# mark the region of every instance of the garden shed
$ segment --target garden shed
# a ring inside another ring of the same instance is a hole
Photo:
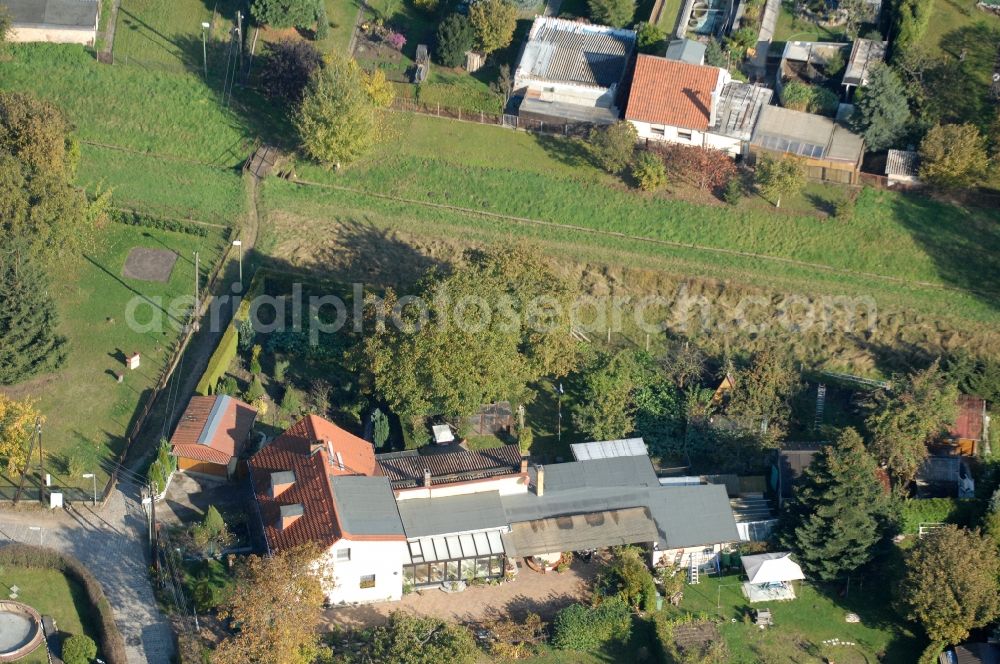
[[[832,119],[827,117],[774,106],[765,106],[762,112],[750,144],[751,161],[755,161],[759,154],[790,155],[802,158],[809,177],[813,179],[855,185],[859,179],[860,166],[864,152],[864,139]]]
[[[12,21],[12,28],[9,40],[15,42],[39,42],[72,43],[93,45],[96,39],[100,3],[96,0],[0,0],[0,6],[6,9]]]

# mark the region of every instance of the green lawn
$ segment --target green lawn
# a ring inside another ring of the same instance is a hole
[[[83,588],[56,570],[34,569],[25,569],[6,566],[0,569],[0,583],[7,587],[15,585],[20,589],[18,600],[33,607],[42,615],[48,615],[54,618],[60,632],[69,635],[84,633],[97,641],[97,631],[91,616],[91,609]],[[48,664],[44,643],[30,655],[18,661],[27,664]],[[8,595],[8,590],[4,589],[4,596]]]
[[[674,31],[676,30],[680,12],[684,3],[680,0],[665,0],[660,15],[657,25],[666,32],[668,36],[668,40],[673,37]]]
[[[173,298],[191,294],[194,278],[193,251],[199,250],[203,280],[223,247],[220,233],[207,238],[112,223],[102,234],[98,245],[89,250],[78,264],[64,267],[53,274],[52,291],[56,293],[61,318],[60,331],[69,339],[69,358],[61,371],[5,390],[17,397],[35,397],[47,419],[44,430],[44,448],[47,459],[46,471],[52,474],[57,485],[81,487],[89,497],[92,482],[79,477],[68,477],[67,459],[75,455],[90,472],[97,471],[99,491],[107,477],[106,463],[123,450],[125,434],[159,376],[178,334],[178,317],[170,315],[169,305]],[[133,247],[167,248],[180,254],[167,284],[139,281],[121,276],[126,257]],[[163,319],[162,329],[132,330],[127,322],[126,309],[130,302],[140,304],[135,315],[136,322],[150,321],[154,311]],[[124,368],[123,353],[140,352],[143,361],[139,370],[129,372]],[[118,370],[126,373],[124,382],[118,385],[113,374]],[[0,484],[12,483],[3,474]]]
[[[346,53],[353,30],[354,24],[360,5],[358,0],[325,0],[330,27],[329,35],[318,43],[320,50],[327,52],[335,52]]]
[[[790,40],[799,41],[826,41],[837,42],[846,40],[846,36],[842,28],[826,28],[807,20],[797,17],[794,11],[793,3],[788,0],[782,0],[773,38],[771,50],[783,50],[785,42]]]
[[[76,127],[77,136],[82,140],[108,144],[221,166],[238,166],[247,158],[252,134],[247,129],[248,123],[236,113],[221,107],[215,94],[196,74],[178,75],[166,71],[135,66],[101,65],[84,47],[53,44],[12,44],[8,46],[9,58],[0,62],[0,88],[31,93],[51,101],[64,110]]]
[[[517,133],[497,127],[456,123],[427,117],[399,115],[398,126],[408,141],[394,142],[338,174],[302,163],[296,170],[301,178],[433,204],[445,204],[475,211],[549,222],[567,227],[621,233],[633,238],[699,245],[702,249],[660,246],[648,251],[692,259],[695,254],[719,267],[756,265],[771,277],[805,272],[818,281],[871,281],[868,275],[948,287],[969,288],[993,294],[1000,293],[1000,229],[997,212],[953,207],[927,199],[874,190],[861,191],[854,220],[846,224],[799,212],[817,197],[815,189],[807,189],[801,198],[776,211],[762,199],[750,197],[736,210],[724,205],[698,205],[670,198],[669,193],[650,197],[624,188],[590,164],[578,143]],[[971,297],[948,293],[948,308],[991,318],[996,314],[991,303]],[[855,275],[828,273],[809,267],[731,254],[713,254],[708,248],[826,265]],[[358,195],[310,189],[291,197],[331,202]],[[902,295],[941,301],[940,291],[910,287],[888,289]],[[488,226],[518,226],[517,221],[491,220]],[[407,215],[418,216],[424,213],[408,204]],[[375,209],[393,205],[387,202],[372,202]],[[522,231],[541,235],[540,228]],[[609,238],[608,245],[626,241]]]
[[[756,603],[751,607],[771,609],[775,625],[762,631],[747,619],[751,606],[742,594],[738,574],[720,577],[702,576],[699,585],[685,585],[681,611],[708,614],[710,618],[719,620],[719,629],[729,648],[732,664],[752,664],[762,661],[786,663],[812,661],[835,661],[844,663],[881,661],[890,664],[910,664],[918,659],[923,645],[910,631],[900,625],[900,621],[884,598],[884,590],[854,586],[846,599],[833,590],[803,582],[796,587],[797,598],[793,601]],[[845,623],[847,612],[855,612],[862,618],[859,624]],[[822,643],[834,639],[851,642],[855,646],[830,646]]]

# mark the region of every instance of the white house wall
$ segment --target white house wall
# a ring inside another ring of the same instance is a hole
[[[35,42],[68,43],[90,45],[94,43],[96,35],[96,27],[76,29],[48,26],[14,25],[8,39],[13,42]]]
[[[528,489],[528,482],[526,477],[520,476],[508,476],[494,479],[439,486],[429,488],[423,487],[397,490],[396,501],[419,498],[443,497],[472,494],[482,492],[498,491],[501,496],[526,493]]]
[[[402,598],[402,566],[408,559],[407,543],[403,541],[354,541],[343,539],[332,545],[321,561],[326,569],[327,577],[324,590],[331,605],[395,601]],[[375,574],[375,585],[371,588],[360,588],[361,577]],[[350,561],[337,561],[337,551],[350,549]]]
[[[703,132],[695,130],[688,130],[668,125],[659,125],[633,120],[628,120],[635,126],[639,138],[662,142],[676,143],[683,145],[706,147],[723,151],[734,157],[741,154],[742,143],[739,139],[708,132]],[[690,137],[682,136],[680,132],[690,133]],[[662,130],[662,134],[654,131],[654,128]]]

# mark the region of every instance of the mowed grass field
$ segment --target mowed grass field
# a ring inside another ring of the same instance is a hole
[[[59,629],[66,637],[78,634],[85,634],[98,642],[97,631],[90,614],[90,606],[83,588],[58,571],[52,570],[3,567],[0,571],[0,583],[8,587],[16,585],[19,589],[18,601],[28,604],[41,614],[53,617]],[[24,664],[49,664],[44,643],[31,654],[18,661]]]
[[[490,127],[401,114],[394,116],[406,141],[395,141],[348,168],[336,173],[303,163],[296,166],[299,178],[354,190],[300,189],[282,183],[268,184],[269,209],[285,209],[318,221],[354,210],[372,223],[462,226],[478,237],[516,234],[555,239],[580,247],[634,250],[702,275],[737,279],[752,275],[754,283],[798,287],[851,295],[879,294],[895,306],[919,306],[925,311],[996,322],[995,301],[1000,289],[1000,216],[997,211],[960,208],[925,198],[873,190],[861,191],[853,220],[846,223],[805,211],[820,194],[812,187],[778,211],[760,198],[750,197],[735,209],[724,205],[699,205],[670,198],[669,192],[653,197],[626,188],[591,165],[578,144]],[[406,202],[378,199],[365,193],[403,198]],[[460,210],[435,209],[443,204]]]
[[[52,474],[57,485],[81,487],[89,496],[91,481],[69,475],[68,460],[73,456],[90,472],[97,472],[99,491],[108,474],[108,465],[124,448],[126,433],[169,359],[170,349],[179,336],[183,318],[170,312],[170,302],[175,298],[194,295],[194,251],[200,251],[200,266],[203,281],[224,246],[221,232],[206,237],[110,223],[97,242],[77,264],[64,266],[53,274],[51,288],[57,299],[60,316],[60,332],[68,338],[69,357],[63,369],[17,386],[1,389],[16,398],[31,397],[46,417],[43,436],[47,472]],[[141,281],[123,276],[123,268],[129,252],[136,247],[174,251],[179,255],[168,283]],[[141,353],[141,368],[129,372],[124,365],[125,354]],[[130,327],[128,312],[132,306],[135,320],[144,324],[162,320],[148,329]],[[125,372],[122,384],[116,382],[115,372]],[[0,483],[9,485],[15,483],[4,474]]]

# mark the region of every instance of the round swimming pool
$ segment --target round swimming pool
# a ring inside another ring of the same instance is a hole
[[[25,656],[37,648],[43,641],[40,615],[32,608],[19,602],[0,600],[0,662],[13,662]]]

